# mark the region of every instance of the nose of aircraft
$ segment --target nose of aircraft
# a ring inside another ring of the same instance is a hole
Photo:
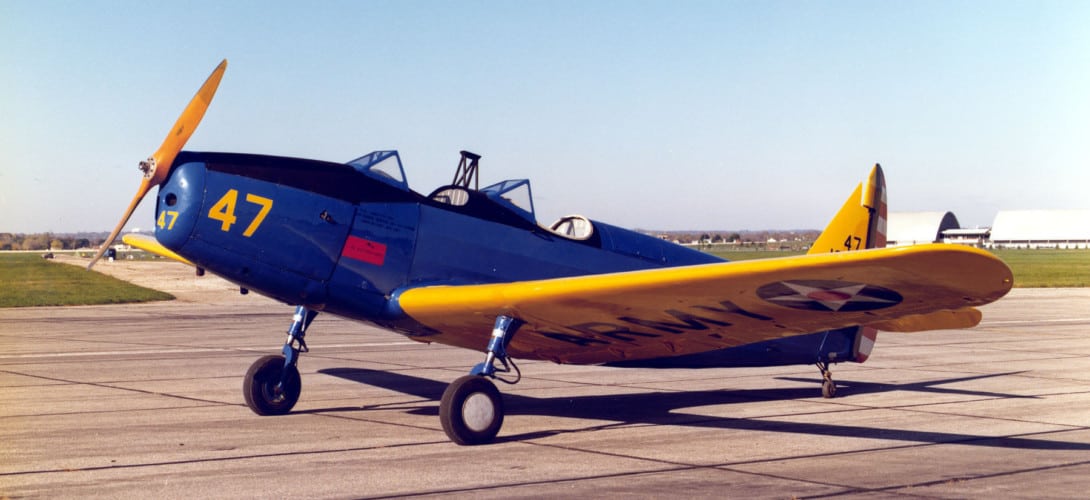
[[[178,157],[174,170],[165,183],[160,186],[156,207],[156,239],[164,246],[176,252],[180,251],[192,234],[201,210],[205,185],[206,169],[204,163],[187,161],[187,154],[183,153]]]

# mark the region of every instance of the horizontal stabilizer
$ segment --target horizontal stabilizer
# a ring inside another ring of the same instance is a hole
[[[969,328],[975,326],[981,321],[982,313],[976,308],[969,307],[955,310],[945,310],[922,314],[911,315],[891,320],[868,324],[868,326],[884,331],[905,333],[935,330],[956,329]]]

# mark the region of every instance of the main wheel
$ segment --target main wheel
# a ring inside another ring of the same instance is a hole
[[[822,396],[825,398],[834,398],[837,391],[837,387],[834,381],[830,379],[825,379],[822,384]]]
[[[255,413],[259,415],[280,415],[288,413],[297,402],[301,392],[301,378],[297,368],[289,365],[287,375],[284,379],[283,387],[279,387],[282,373],[284,369],[285,357],[276,355],[270,355],[260,358],[251,365],[246,374],[243,384],[243,394],[248,407]]]
[[[492,441],[498,433],[504,418],[504,409],[499,391],[491,381],[481,376],[467,375],[457,379],[448,386],[442,397],[440,405],[440,419],[445,432],[451,440],[460,445],[471,445],[484,444]]]

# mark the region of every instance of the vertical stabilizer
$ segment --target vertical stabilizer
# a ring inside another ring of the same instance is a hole
[[[809,250],[808,254],[861,250],[872,248],[883,248],[886,244],[887,199],[884,175],[880,165],[876,164],[865,181],[859,184]],[[859,326],[856,332],[853,349],[854,361],[862,363],[869,357],[875,344],[878,331],[874,328]]]
[[[884,176],[880,165],[876,164],[865,181],[859,184],[808,251],[809,254],[860,250],[871,248],[883,248],[886,243],[886,190]]]

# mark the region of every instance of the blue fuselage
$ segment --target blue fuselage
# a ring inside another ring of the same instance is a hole
[[[158,225],[156,237],[162,244],[199,265],[242,286],[280,300],[379,324],[404,323],[387,302],[401,288],[426,284],[474,284],[540,279],[715,262],[721,259],[653,237],[594,221],[592,237],[580,240],[564,237],[540,226],[520,213],[477,192],[470,192],[468,202],[457,206],[437,201],[368,176],[347,165],[267,156],[185,152],[179,157],[170,179],[160,189],[157,209]]]
[[[412,335],[426,330],[397,308],[396,293],[408,287],[436,284],[453,285],[521,281],[721,262],[719,258],[652,237],[599,222],[587,221],[594,229],[588,237],[568,237],[538,225],[531,214],[509,204],[504,197],[481,191],[465,191],[465,199],[456,205],[409,190],[408,186],[345,164],[258,155],[183,152],[157,195],[157,238],[160,243],[198,265],[243,287],[288,303],[368,322]],[[825,332],[732,351],[742,353],[742,364],[771,364],[811,362],[832,352],[843,358],[851,355],[854,332],[830,340]],[[694,360],[679,359],[668,366],[721,366],[736,355],[709,355]]]

